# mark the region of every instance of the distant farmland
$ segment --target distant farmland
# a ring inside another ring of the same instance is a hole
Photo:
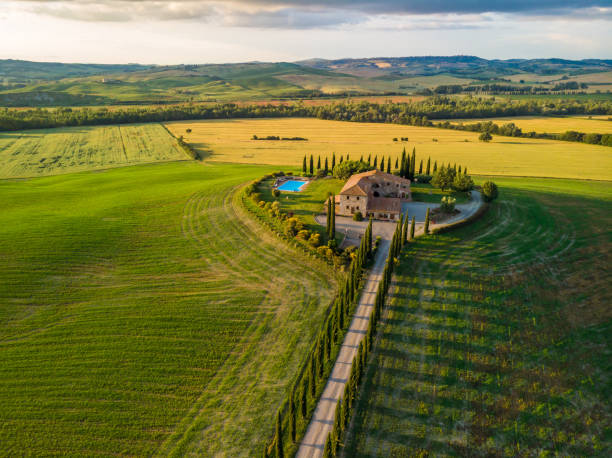
[[[61,174],[88,170],[109,168],[151,162],[188,159],[187,155],[181,150],[176,141],[160,124],[135,124],[116,126],[87,126],[0,133],[0,178],[26,177]]]
[[[470,119],[464,119],[460,120],[454,119],[449,121],[455,124],[459,123],[470,124],[478,122],[485,122],[490,121],[499,125],[512,122],[522,129],[523,132],[552,133],[561,133],[572,130],[587,133],[599,133],[601,134],[612,133],[612,122],[607,120],[608,116],[594,116],[590,119],[586,116],[578,117],[513,117]]]
[[[283,119],[246,119],[176,122],[166,124],[175,135],[184,135],[186,141],[214,161],[301,166],[303,155],[308,154],[331,156],[334,151],[338,156],[350,153],[351,159],[367,158],[368,154],[389,155],[394,159],[400,155],[404,147],[409,151],[416,146],[417,162],[430,156],[434,160],[462,164],[473,174],[520,176],[539,176],[607,180],[612,179],[612,155],[609,147],[559,141],[494,136],[493,141],[489,143],[478,142],[478,133],[390,124],[357,123],[301,118]],[[297,136],[308,138],[308,142],[258,141],[250,140],[253,133],[259,136],[276,135],[288,137]],[[409,137],[409,142],[394,142],[393,137]]]

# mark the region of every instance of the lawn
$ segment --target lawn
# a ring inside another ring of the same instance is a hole
[[[562,133],[570,130],[588,133],[599,133],[601,134],[612,133],[612,122],[597,117],[597,116],[589,118],[585,116],[567,117],[547,117],[528,116],[524,117],[512,117],[490,118],[474,119],[448,120],[455,124],[461,122],[467,124],[490,121],[500,125],[513,122],[524,132],[551,133]]]
[[[155,123],[108,126],[88,126],[9,132],[0,132],[0,178],[28,177],[68,173],[96,169],[102,169],[144,163],[189,159],[173,138],[162,125]]]
[[[270,201],[278,200],[283,211],[290,212],[299,217],[305,224],[307,229],[316,231],[324,235],[325,233],[325,228],[317,223],[313,217],[324,212],[324,205],[327,199],[330,194],[337,194],[342,188],[344,184],[343,180],[332,178],[325,178],[312,181],[300,192],[282,192],[278,198],[273,197],[272,192],[272,187],[274,183],[274,179],[265,180],[260,186],[263,201]]]
[[[611,222],[612,184],[561,180],[496,178],[502,194],[481,221],[451,233],[421,238],[404,250],[393,286],[394,295],[370,364],[348,442],[347,456],[548,456],[611,456],[610,435],[612,424],[611,355],[612,322],[609,268],[612,258],[610,226]]]
[[[80,173],[32,179],[0,181],[3,209],[0,215],[0,354],[0,455],[108,456],[117,454],[135,456],[182,454],[242,456],[257,454],[273,430],[274,414],[320,324],[334,289],[336,275],[325,265],[295,252],[245,215],[237,203],[236,187],[270,170],[255,166],[177,162],[118,168],[98,173]]]
[[[442,191],[441,189],[433,187],[431,184],[419,183],[412,183],[411,187],[412,199],[415,201],[433,203],[440,203],[443,196],[455,197],[457,204],[466,203],[469,201],[467,194],[468,193],[449,190],[447,191]]]
[[[166,124],[177,135],[184,135],[187,142],[203,153],[212,161],[301,166],[304,155],[326,155],[331,158],[333,152],[356,159],[369,154],[392,156],[393,160],[400,156],[404,146],[410,152],[415,146],[417,155],[417,164],[431,156],[432,161],[457,163],[467,167],[470,174],[521,176],[540,176],[604,180],[612,180],[612,155],[609,147],[568,142],[495,136],[490,143],[478,142],[478,133],[391,124],[358,123],[297,118],[282,119],[244,119],[176,122]],[[250,140],[253,134],[260,136],[276,135],[288,137],[300,136],[309,139],[303,142]],[[409,142],[393,142],[393,137],[409,137]]]

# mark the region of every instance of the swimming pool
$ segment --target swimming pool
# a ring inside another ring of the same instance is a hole
[[[306,185],[308,181],[288,180],[277,188],[281,191],[286,191],[297,192],[301,191],[302,187]]]

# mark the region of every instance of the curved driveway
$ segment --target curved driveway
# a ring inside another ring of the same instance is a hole
[[[298,451],[295,457],[322,457],[325,441],[333,426],[336,405],[342,394],[350,373],[353,359],[357,352],[359,344],[366,334],[376,293],[388,253],[389,245],[396,226],[395,222],[373,221],[373,237],[381,236],[381,243],[377,252],[374,264],[369,272],[354,315],[329,378]],[[344,244],[352,242],[358,243],[367,226],[368,221],[356,222],[350,218],[337,216],[336,221],[336,230],[347,235]],[[459,214],[439,225],[431,225],[431,229],[453,223],[469,217],[475,213],[482,204],[480,192],[472,191],[472,199],[469,203],[457,205]],[[439,205],[414,202],[404,204],[402,211],[408,211],[409,216],[415,215],[415,235],[422,235],[426,208],[434,208]],[[325,215],[320,215],[315,218],[319,224],[325,225]]]

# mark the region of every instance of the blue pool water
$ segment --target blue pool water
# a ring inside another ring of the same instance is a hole
[[[299,192],[302,188],[307,182],[305,181],[289,180],[284,183],[278,187],[279,190],[284,191]]]

